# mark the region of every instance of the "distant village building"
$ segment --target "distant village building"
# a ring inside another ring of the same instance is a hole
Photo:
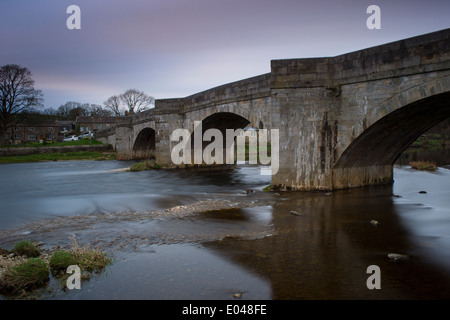
[[[80,128],[79,129],[81,133],[89,131],[94,131],[94,132],[101,129],[104,129],[110,126],[115,124],[116,118],[117,117],[111,116],[78,116],[76,119],[76,126]]]
[[[89,131],[98,131],[96,130],[107,128],[115,124],[116,117],[110,116],[78,116],[75,121],[26,121],[19,123],[14,126],[9,128],[6,133],[6,142],[13,144],[40,142],[61,141],[68,135],[75,135]]]
[[[27,142],[56,141],[58,137],[59,133],[58,126],[55,121],[38,121],[34,122],[23,122],[9,128],[6,133],[6,141],[15,144]]]

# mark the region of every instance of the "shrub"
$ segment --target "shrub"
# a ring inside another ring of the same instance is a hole
[[[40,255],[40,251],[39,250],[35,245],[28,241],[19,241],[14,247],[12,251],[14,254],[27,257],[34,258],[38,257]]]
[[[49,281],[49,271],[47,266],[45,262],[38,258],[30,258],[28,261],[22,262],[10,268],[8,268],[4,271],[0,280],[0,287],[1,291],[6,292],[14,293],[21,290],[30,289],[38,287],[45,284]]]
[[[65,270],[71,265],[76,265],[77,261],[76,260],[72,254],[66,251],[55,251],[51,257],[49,263],[50,268],[54,271],[60,271]]]
[[[429,171],[433,171],[437,170],[437,166],[436,164],[432,162],[422,161],[418,161],[414,162],[410,162],[410,165],[412,169],[423,170]]]

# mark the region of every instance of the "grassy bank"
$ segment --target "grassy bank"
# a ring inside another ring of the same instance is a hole
[[[115,160],[116,156],[114,152],[100,152],[82,151],[77,152],[55,153],[49,153],[35,154],[20,156],[10,156],[0,157],[0,163],[25,163],[29,162],[52,161],[56,161],[79,160]]]
[[[416,141],[411,144],[409,148],[414,149],[439,149],[449,145],[448,137],[444,135],[435,133],[430,133],[420,136]]]
[[[103,143],[99,141],[92,138],[90,143],[88,139],[81,139],[83,140],[71,141],[58,142],[50,143],[27,143],[23,144],[13,145],[2,146],[2,148],[6,148],[33,147],[51,147],[70,146],[93,145],[100,145]]]

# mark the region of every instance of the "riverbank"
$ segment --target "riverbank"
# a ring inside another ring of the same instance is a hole
[[[111,145],[103,144],[100,141],[84,139],[84,140],[73,141],[50,144],[41,144],[37,143],[20,146],[0,147],[0,163],[20,163],[46,161],[88,160],[112,160],[116,159],[115,153]]]
[[[59,161],[82,160],[115,160],[116,156],[115,152],[107,151],[71,151],[67,152],[43,153],[36,154],[13,156],[0,156],[0,163],[28,163],[32,162],[53,161]]]
[[[83,151],[100,152],[109,152],[113,150],[111,145],[71,145],[51,146],[47,147],[43,146],[35,147],[20,147],[0,148],[0,157],[19,156],[31,155],[36,154],[58,153],[77,152]]]

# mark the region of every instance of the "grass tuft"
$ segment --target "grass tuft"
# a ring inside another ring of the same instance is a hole
[[[100,271],[107,266],[111,264],[113,260],[107,256],[107,254],[99,250],[88,247],[79,247],[75,240],[73,240],[72,247],[69,252],[73,256],[75,260],[77,265],[84,271],[92,272],[95,271]]]
[[[161,168],[162,167],[153,160],[146,160],[148,161],[139,162],[134,164],[130,167],[129,171],[135,172],[147,170],[157,170]]]
[[[416,161],[414,162],[410,162],[410,165],[412,169],[422,170],[427,171],[435,171],[437,170],[437,166],[434,162],[420,161]]]
[[[25,261],[20,261],[15,265],[13,264],[7,267],[0,278],[0,292],[16,293],[22,290],[36,288],[46,284],[49,280],[49,270],[45,262],[39,258],[31,258]]]
[[[55,251],[51,257],[49,263],[49,265],[52,271],[56,272],[65,271],[70,265],[74,265],[78,264],[75,258],[70,252],[64,251]]]
[[[38,258],[33,256],[40,255],[39,250],[31,242],[25,241],[21,241],[15,245],[13,251],[15,255],[7,257],[5,256],[0,256],[0,293],[14,296],[27,297],[36,289],[41,289],[41,287],[49,282],[50,278],[50,270],[55,278],[60,279],[63,286],[69,277],[65,270],[71,265],[77,265],[82,271],[81,280],[89,280],[92,272],[100,272],[107,266],[115,262],[107,254],[99,250],[88,247],[80,247],[73,238],[71,248],[54,251],[50,258],[45,254]],[[4,250],[3,255],[9,251]]]
[[[35,258],[40,256],[40,251],[32,242],[23,240],[23,241],[16,243],[12,251],[14,254],[31,258]]]

